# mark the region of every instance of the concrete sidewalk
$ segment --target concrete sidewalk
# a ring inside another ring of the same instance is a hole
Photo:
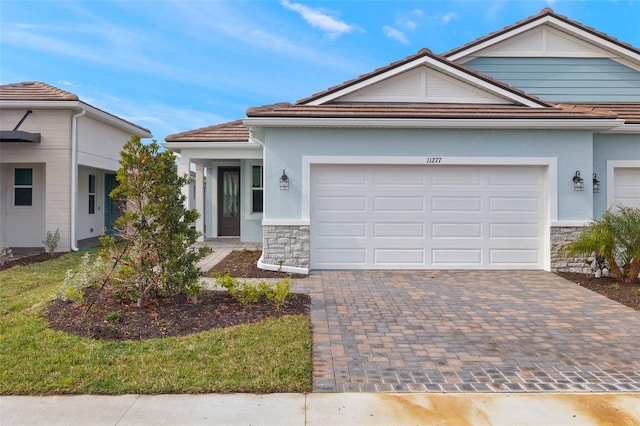
[[[640,393],[541,394],[519,393],[412,394],[358,393],[314,393],[310,394],[214,394],[192,395],[52,396],[43,397],[13,396],[0,396],[0,426],[26,425],[276,425],[280,426],[297,425],[517,425],[640,425]]]

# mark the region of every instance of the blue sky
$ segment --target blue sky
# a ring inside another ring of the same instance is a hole
[[[293,102],[417,52],[423,47],[441,53],[540,12],[545,7],[640,48],[640,0],[554,0],[422,1],[400,0],[395,1],[213,0],[130,0],[118,1],[96,0],[0,0],[0,84],[24,81],[41,81],[74,93],[86,102],[149,128],[160,142],[169,134],[243,118],[248,107],[285,101]]]

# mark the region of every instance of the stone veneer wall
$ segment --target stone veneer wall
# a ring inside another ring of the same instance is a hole
[[[576,240],[584,229],[584,227],[551,227],[550,237],[551,241],[551,271],[584,273],[592,273],[590,266],[585,263],[585,257],[581,256],[572,258],[563,257],[558,254],[559,248],[564,244]]]
[[[279,265],[282,260],[282,265],[303,268],[309,268],[310,262],[309,244],[310,238],[310,227],[307,225],[269,225],[263,227],[263,262],[267,264]]]

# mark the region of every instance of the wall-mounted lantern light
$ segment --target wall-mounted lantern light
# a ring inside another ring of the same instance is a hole
[[[280,185],[280,190],[288,190],[289,188],[289,179],[285,172],[284,168],[283,171],[282,176],[281,176],[279,181]]]
[[[573,179],[574,191],[583,191],[584,189],[584,182],[583,178],[580,177],[580,172],[576,171],[574,176]]]
[[[593,173],[593,192],[595,193],[599,193],[600,191],[600,182],[597,178],[597,177],[596,173]]]

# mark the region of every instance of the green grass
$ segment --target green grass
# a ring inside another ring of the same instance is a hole
[[[62,282],[66,269],[78,265],[82,254],[74,253],[42,263],[0,271],[0,394],[52,394],[65,393],[88,394],[241,392],[306,392],[311,390],[311,333],[309,320],[302,316],[290,316],[245,326],[213,330],[187,336],[124,342],[94,340],[51,330],[41,313]]]

